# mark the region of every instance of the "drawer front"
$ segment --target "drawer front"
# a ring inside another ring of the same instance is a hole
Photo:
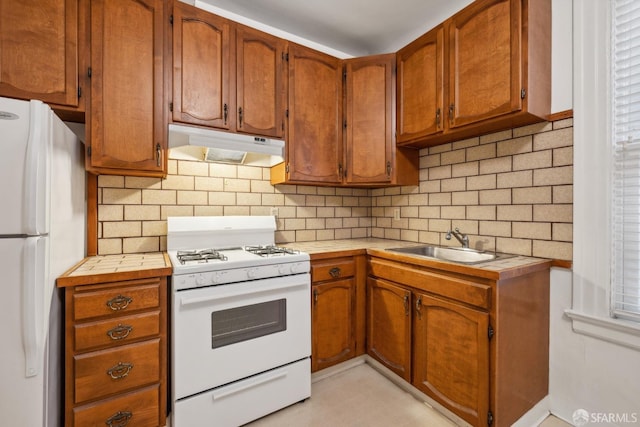
[[[123,316],[113,319],[74,325],[75,351],[80,352],[103,347],[126,344],[130,342],[145,338],[150,338],[160,334],[160,311],[151,311],[128,316]]]
[[[106,400],[93,404],[78,407],[73,409],[73,425],[77,427],[98,426],[102,427],[106,426],[117,427],[124,426],[149,427],[156,427],[159,425],[164,425],[164,420],[159,420],[160,394],[160,389],[159,384],[151,387],[115,398]]]
[[[98,351],[75,356],[74,360],[75,376],[75,403],[80,403],[92,399],[97,399],[112,394],[160,381],[160,338],[143,342],[119,347],[114,349]]]
[[[490,309],[491,303],[491,286],[487,284],[477,283],[471,280],[466,280],[462,278],[411,268],[401,264],[379,259],[371,259],[369,273],[370,275],[415,288],[416,289],[438,295],[485,309]]]
[[[117,287],[100,289],[85,291],[84,290],[78,291],[73,295],[73,314],[76,321],[90,318],[108,316],[117,316],[129,313],[138,310],[158,308],[160,299],[160,280],[156,278],[145,282],[137,282],[140,284],[133,286]]]
[[[312,282],[320,282],[328,280],[342,279],[354,276],[355,272],[355,263],[352,257],[347,258],[333,259],[312,262],[311,267]]]

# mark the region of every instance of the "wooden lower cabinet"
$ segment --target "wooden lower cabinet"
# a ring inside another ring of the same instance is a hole
[[[367,339],[367,353],[407,381],[411,381],[411,336],[412,332],[411,311],[411,291],[406,288],[382,279],[368,278],[367,283],[367,306],[368,316]]]
[[[412,384],[417,388],[473,425],[483,425],[489,412],[489,341],[488,334],[489,314],[485,312],[454,303],[422,293],[414,293],[413,371]]]
[[[317,260],[312,260],[311,272],[312,278],[312,372],[335,365],[364,353],[364,298],[365,256],[348,256]]]
[[[167,370],[166,307],[167,277],[157,277],[129,280],[108,280],[97,284],[95,277],[91,277],[90,284],[78,284],[65,288],[65,391],[65,426],[71,427],[98,426],[119,426],[130,425],[155,427],[166,425],[166,380]]]
[[[549,263],[543,263],[527,271],[484,274],[477,277],[461,273],[459,267],[452,272],[375,257],[370,257],[367,284],[367,353],[444,407],[474,426],[510,426],[548,394],[549,312]]]

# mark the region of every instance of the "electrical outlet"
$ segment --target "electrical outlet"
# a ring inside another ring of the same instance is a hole
[[[394,208],[393,215],[394,220],[396,220],[396,221],[401,219],[401,212],[400,208]]]
[[[271,207],[270,211],[270,215],[277,217],[279,213],[279,209],[276,207]]]

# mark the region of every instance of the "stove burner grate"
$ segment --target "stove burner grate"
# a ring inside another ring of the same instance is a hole
[[[215,250],[211,249],[204,249],[198,251],[194,250],[178,251],[176,255],[179,262],[183,265],[188,261],[205,262],[209,262],[209,260],[215,260],[226,261],[228,257]]]
[[[281,247],[271,245],[265,246],[262,245],[258,246],[249,246],[245,247],[245,250],[254,254],[265,257],[267,256],[290,255],[297,254],[300,252],[293,249]]]

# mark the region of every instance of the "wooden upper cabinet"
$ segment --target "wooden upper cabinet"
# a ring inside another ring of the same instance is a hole
[[[397,128],[397,142],[401,143],[434,134],[443,130],[444,111],[443,95],[444,87],[444,30],[442,26],[438,26],[400,50],[397,54],[397,115],[398,119]]]
[[[236,47],[236,101],[237,107],[236,128],[240,132],[283,138],[285,130],[284,118],[286,107],[286,73],[287,69],[286,56],[287,44],[285,40],[248,27],[238,25],[236,38],[237,42]]]
[[[289,51],[289,121],[285,163],[288,170],[287,179],[291,182],[330,184],[341,184],[343,171],[342,116],[342,60],[296,44],[290,44]]]
[[[447,24],[449,47],[449,127],[454,128],[520,110],[523,106],[521,93],[524,89],[521,72],[521,39],[522,21],[521,0],[487,0],[474,3],[452,18]]]
[[[395,62],[395,53],[354,59],[345,61],[346,81],[346,121],[345,125],[346,139],[345,165],[346,179],[347,183],[381,183],[390,182],[392,177],[394,141],[393,104],[395,92],[393,73]]]
[[[38,99],[48,103],[64,106],[77,107],[79,102],[78,80],[79,8],[78,0],[47,0],[35,1],[13,0],[1,0],[0,8],[0,95],[25,99]]]
[[[230,72],[231,68],[230,43],[230,21],[181,2],[174,2],[173,16],[173,121],[226,129],[230,129],[234,108],[231,102]]]
[[[398,121],[397,128],[399,144],[419,148],[445,143],[534,123],[546,120],[550,112],[551,102],[551,0],[476,0],[467,7],[398,52],[398,100],[397,107]]]
[[[166,170],[166,137],[167,127],[164,112],[164,99],[163,95],[164,75],[163,63],[165,2],[161,0],[91,0],[91,107],[89,117],[89,138],[90,144],[87,148],[87,167],[90,171],[98,173],[151,176],[163,176]]]

